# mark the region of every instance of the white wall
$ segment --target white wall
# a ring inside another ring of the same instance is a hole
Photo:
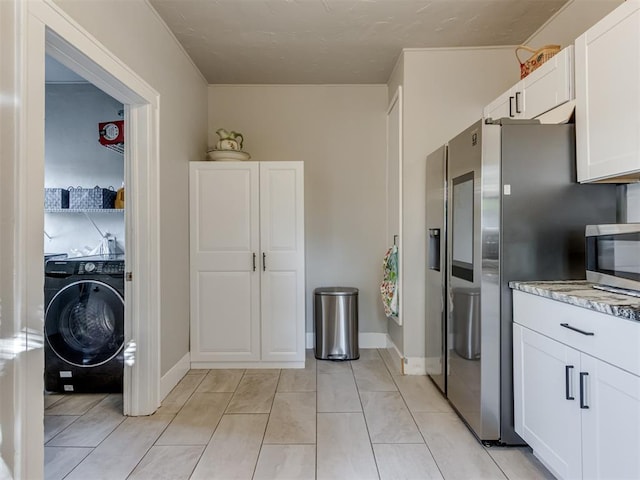
[[[188,161],[204,159],[206,151],[207,111],[207,84],[150,5],[145,0],[132,0],[116,2],[108,0],[94,0],[90,2],[71,0],[55,0],[57,4],[77,22],[94,36],[160,94],[160,168],[161,196],[160,200],[161,228],[159,241],[161,250],[161,373],[165,373],[189,351],[189,313]]]
[[[124,156],[102,146],[98,143],[98,123],[121,119],[117,113],[123,109],[123,105],[91,84],[78,84],[47,84],[45,88],[45,187],[54,188],[84,187],[91,188],[98,185],[104,188],[112,187],[117,190],[122,185],[124,177]],[[52,238],[44,237],[44,251],[50,253],[66,253],[74,256],[97,247],[103,239],[84,213],[60,213],[45,213],[45,231]],[[120,213],[91,213],[91,218],[103,233],[115,236],[121,250],[124,246],[124,216]]]
[[[403,193],[403,263],[400,268],[403,272],[403,353],[405,357],[425,358],[425,247],[426,243],[425,206],[426,156],[477,120],[481,118],[483,107],[519,80],[519,67],[514,58],[513,47],[502,48],[456,49],[408,49],[404,51],[404,120]]]
[[[394,227],[400,223],[400,215],[399,208],[395,209],[400,201],[388,197],[396,196],[400,185],[395,186],[387,184],[387,198],[387,242],[389,242],[389,236],[402,233],[399,231],[394,231]],[[399,88],[404,88],[404,56],[402,53],[398,59],[387,84],[388,88],[388,105],[390,105]],[[388,319],[388,333],[391,340],[401,353],[403,350],[403,327],[399,325],[392,319]],[[402,304],[403,290],[399,288],[400,305],[400,309],[399,313],[402,318],[404,312],[404,308]],[[388,160],[388,169],[399,167],[393,164],[393,159],[389,156]],[[390,182],[394,176],[390,171],[386,182]],[[402,131],[400,141],[403,141]]]
[[[378,292],[382,273],[382,260],[385,250],[385,178],[387,89],[384,85],[315,86],[255,85],[237,86],[209,85],[209,144],[214,145],[217,139],[215,132],[218,128],[239,131],[245,136],[244,149],[256,160],[304,161],[305,177],[305,216],[307,331],[313,331],[313,289],[326,286],[347,286],[359,288],[359,308],[360,332],[387,333],[386,322]]]

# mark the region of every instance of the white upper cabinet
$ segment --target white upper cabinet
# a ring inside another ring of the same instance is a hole
[[[578,38],[575,43],[576,107],[577,173],[579,182],[608,181],[627,181],[640,178],[640,0],[628,0]]]
[[[569,46],[561,51],[546,62],[540,67],[522,80],[524,94],[524,118],[534,118],[574,98],[573,57],[573,47]]]
[[[495,119],[504,118],[523,118],[522,95],[522,91],[517,89],[521,87],[521,81],[518,84],[501,95],[484,108],[483,117]],[[518,101],[519,103],[516,109],[516,92],[518,95]]]
[[[303,162],[192,162],[190,171],[191,319],[191,360],[197,368],[215,367],[218,362],[225,362],[229,368],[272,366],[278,368],[296,363],[303,367],[305,356],[305,303]]]
[[[502,95],[485,107],[483,113],[484,118],[491,118],[496,119],[504,117],[518,119],[529,119],[534,118],[574,98],[573,61],[573,47],[569,46],[561,51]]]

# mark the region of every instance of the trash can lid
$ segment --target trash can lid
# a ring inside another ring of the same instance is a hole
[[[357,288],[349,287],[319,287],[314,290],[314,294],[319,295],[317,294],[326,295],[357,295],[359,291]]]

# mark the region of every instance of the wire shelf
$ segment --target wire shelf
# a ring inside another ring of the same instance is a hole
[[[78,209],[62,208],[57,209],[45,209],[45,213],[121,213],[125,211],[125,209]]]

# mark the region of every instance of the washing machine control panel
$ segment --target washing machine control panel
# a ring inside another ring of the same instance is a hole
[[[62,259],[58,260],[50,260],[45,263],[45,275],[49,277],[59,277],[63,278],[75,275],[98,275],[102,274],[116,276],[124,276],[125,268],[124,256],[118,254],[117,258],[104,258],[104,256],[83,257]]]
[[[94,262],[88,261],[86,262],[78,262],[77,274],[96,274],[119,275],[123,275],[125,270],[124,262],[111,262],[107,261],[103,262],[101,261]]]

